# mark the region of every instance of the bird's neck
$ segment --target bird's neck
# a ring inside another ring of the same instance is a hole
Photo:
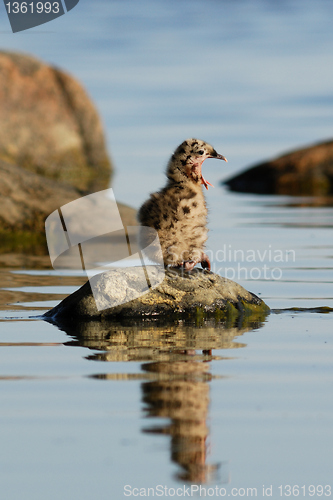
[[[191,175],[192,164],[189,163],[184,160],[172,157],[169,162],[166,173],[168,180],[167,187],[175,186],[190,187],[196,190],[202,190],[201,177],[197,179]]]

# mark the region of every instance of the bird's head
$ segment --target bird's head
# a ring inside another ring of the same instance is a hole
[[[201,171],[203,162],[208,158],[214,158],[226,161],[228,160],[222,155],[217,153],[211,145],[201,140],[192,138],[186,140],[176,149],[169,162],[167,170],[167,175],[169,179],[175,182],[184,182],[184,180],[190,180],[197,184],[203,184],[208,190],[208,185],[212,186],[203,176]]]

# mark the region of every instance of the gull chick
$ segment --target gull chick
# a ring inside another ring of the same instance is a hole
[[[140,207],[138,214],[138,219],[141,226],[147,226],[155,229],[158,234],[163,254],[164,266],[182,267],[188,271],[192,270],[196,264],[201,263],[202,267],[210,270],[211,266],[209,259],[204,252],[205,243],[207,239],[207,209],[202,187],[208,189],[208,185],[212,185],[202,176],[202,164],[208,158],[214,158],[227,161],[225,157],[217,153],[211,145],[201,140],[191,138],[180,144],[168,162],[166,173],[167,179],[166,186],[156,193],[151,194],[150,198]]]

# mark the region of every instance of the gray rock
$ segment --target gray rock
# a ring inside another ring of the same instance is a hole
[[[252,167],[241,173],[223,182],[233,191],[267,194],[304,195],[329,196],[333,194],[333,141],[331,140],[308,147],[293,151],[277,158]]]
[[[111,170],[111,163],[106,150],[102,124],[95,107],[80,83],[60,69],[52,67],[28,55],[9,52],[0,52],[0,158],[26,169],[52,179],[62,181],[86,193],[106,189],[109,185]]]
[[[64,300],[54,308],[45,314],[44,318],[59,323],[66,323],[99,319],[134,318],[151,318],[162,316],[171,319],[175,317],[187,317],[196,318],[206,316],[211,316],[220,319],[234,317],[240,314],[253,314],[263,318],[269,311],[268,306],[259,298],[236,283],[213,273],[197,268],[190,273],[182,270],[172,269],[166,270],[164,279],[164,269],[157,266],[146,266],[151,283],[162,282],[145,293],[146,281],[142,279],[142,267],[136,267],[115,269],[95,276],[78,290]]]

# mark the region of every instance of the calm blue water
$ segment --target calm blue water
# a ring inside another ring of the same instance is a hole
[[[91,330],[65,332],[30,316],[44,312],[80,285],[80,278],[45,269],[43,261],[1,269],[0,354],[0,492],[4,500],[56,500],[125,498],[124,494],[136,488],[179,488],[199,483],[219,489],[213,496],[251,497],[249,488],[257,488],[257,498],[264,498],[263,489],[272,487],[272,498],[286,497],[293,486],[299,485],[290,496],[304,498],[328,497],[333,484],[332,471],[333,365],[332,312],[314,308],[333,307],[333,208],[307,198],[245,195],[226,192],[219,181],[254,163],[294,148],[332,137],[333,91],[333,4],[328,0],[270,1],[164,0],[82,1],[67,15],[43,26],[13,35],[2,4],[0,8],[1,48],[31,53],[70,72],[85,85],[104,121],[108,146],[117,170],[113,186],[117,199],[136,207],[164,182],[163,170],[174,147],[191,135],[207,140],[230,161],[226,164],[208,160],[204,165],[205,177],[216,186],[207,192],[211,232],[208,244],[214,271],[235,280],[264,299],[275,312],[263,324],[239,325],[227,330],[209,324],[204,327],[177,326],[117,327],[102,339]],[[201,350],[213,348],[212,357],[202,357]],[[307,311],[280,311],[296,307]]]

